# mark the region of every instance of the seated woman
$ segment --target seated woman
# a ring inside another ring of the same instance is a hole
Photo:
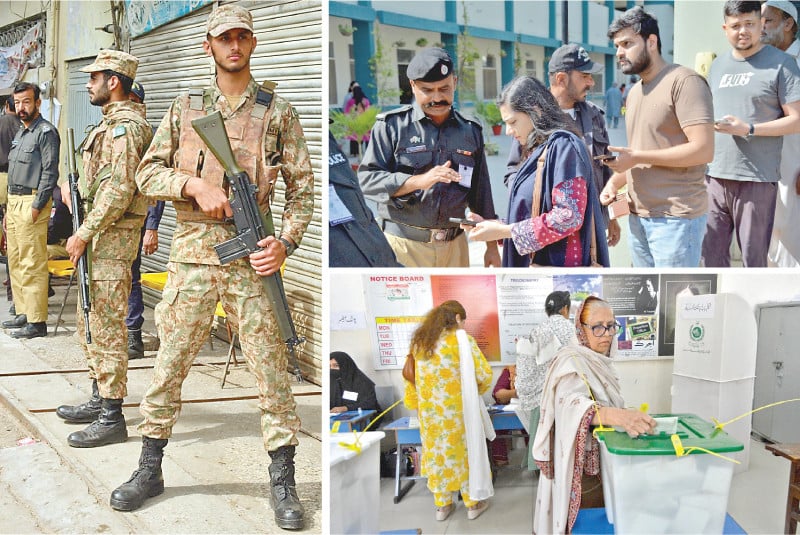
[[[609,266],[605,224],[593,178],[591,161],[583,140],[575,133],[549,90],[535,78],[523,76],[513,79],[502,91],[498,103],[508,134],[518,139],[523,151],[523,160],[509,188],[510,194],[507,222],[484,220],[476,214],[470,214],[469,218],[479,222],[474,227],[462,225],[471,240],[488,241],[503,239],[502,267],[525,267],[537,265],[566,267],[600,265]]]
[[[656,423],[652,417],[638,410],[626,409],[610,354],[615,335],[620,327],[609,304],[601,299],[591,296],[584,301],[575,317],[576,329],[579,345],[566,346],[559,350],[552,362],[546,377],[540,406],[541,415],[533,446],[533,456],[541,471],[538,485],[534,518],[534,534],[557,534],[570,533],[582,504],[589,507],[602,507],[602,485],[599,478],[600,466],[599,444],[592,434],[592,426],[620,426],[632,437],[654,431]]]
[[[506,405],[510,403],[511,399],[517,398],[517,392],[515,384],[516,378],[516,365],[511,365],[504,368],[499,377],[492,392],[492,396],[497,404]],[[509,441],[506,437],[512,433],[507,431],[497,431],[495,440],[492,443],[492,457],[495,464],[499,466],[503,466],[508,465],[508,451]]]
[[[330,413],[339,413],[361,409],[366,410],[376,410],[379,415],[381,410],[377,401],[374,382],[359,369],[353,360],[347,353],[338,351],[330,353]],[[372,428],[378,426],[377,421]]]

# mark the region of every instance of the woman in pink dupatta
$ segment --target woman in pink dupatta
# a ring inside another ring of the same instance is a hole
[[[533,457],[541,471],[538,486],[534,519],[534,533],[539,535],[570,533],[581,504],[583,486],[590,482],[596,495],[602,492],[599,476],[600,467],[599,445],[591,433],[592,427],[600,425],[621,427],[633,437],[652,431],[656,427],[653,418],[638,410],[625,409],[617,376],[612,364],[610,353],[619,325],[609,304],[597,297],[588,297],[576,313],[576,329],[579,345],[562,347],[554,357],[545,380],[541,403],[541,416],[534,440]]]

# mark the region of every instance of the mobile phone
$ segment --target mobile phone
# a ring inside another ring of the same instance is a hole
[[[725,119],[719,119],[715,120],[715,125],[728,125],[732,123],[729,120]]]
[[[475,226],[477,222],[464,218],[449,218],[449,221],[453,223],[457,223],[466,225]]]
[[[602,154],[597,156],[596,157],[595,155],[594,160],[605,161],[612,161],[616,159],[616,155],[606,154]]]

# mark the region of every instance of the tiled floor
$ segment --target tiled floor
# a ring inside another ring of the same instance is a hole
[[[504,469],[499,474],[495,483],[495,495],[491,500],[489,509],[478,519],[471,521],[467,520],[463,504],[459,503],[457,508],[447,521],[437,522],[434,518],[433,499],[425,484],[425,480],[419,480],[398,505],[393,503],[394,479],[381,478],[380,527],[382,531],[414,529],[420,529],[422,534],[530,534],[532,530],[533,506],[538,476],[526,470]],[[753,441],[751,446],[749,471],[734,475],[729,501],[728,512],[748,534],[779,534],[783,532],[783,528],[789,467],[789,462],[766,451],[761,443]],[[521,459],[522,449],[512,451],[512,463]]]

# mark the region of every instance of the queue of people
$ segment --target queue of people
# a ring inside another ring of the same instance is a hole
[[[440,48],[425,48],[416,54],[406,69],[415,103],[379,114],[358,172],[361,191],[398,262],[406,267],[469,267],[468,240],[486,242],[483,266],[610,266],[606,250],[620,240],[619,222],[608,215],[607,205],[623,203],[627,216],[630,255],[633,267],[728,267],[734,234],[746,267],[798,266],[800,235],[795,228],[800,207],[796,158],[782,157],[800,135],[800,80],[797,11],[791,1],[771,0],[767,2],[730,0],[723,5],[723,27],[732,49],[713,62],[708,80],[689,68],[667,62],[662,55],[658,21],[638,5],[612,21],[608,31],[621,73],[639,81],[620,91],[612,86],[606,94],[606,112],[585,101],[594,83],[591,74],[603,69],[578,45],[567,44],[554,51],[549,64],[549,91],[540,81],[521,76],[506,84],[497,100],[509,135],[514,137],[505,180],[509,194],[509,213],[495,213],[484,143],[480,125],[452,107],[458,80],[450,54]],[[628,147],[609,146],[607,127],[614,127],[624,106]],[[566,153],[550,135],[573,141]]]

